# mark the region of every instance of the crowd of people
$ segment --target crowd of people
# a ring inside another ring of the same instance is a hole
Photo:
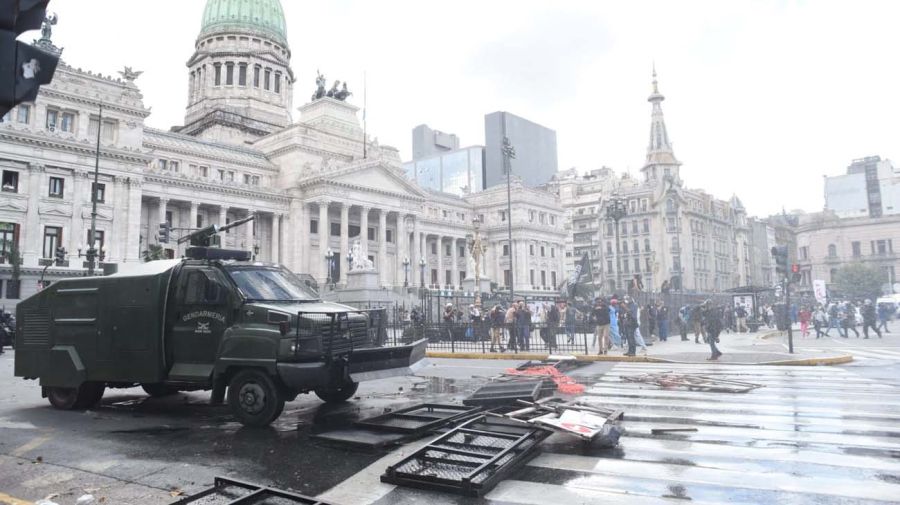
[[[480,308],[472,304],[465,308],[448,303],[442,308],[441,319],[446,340],[466,340],[490,342],[489,352],[528,351],[535,347],[551,352],[557,351],[561,345],[568,350],[589,349],[602,355],[616,350],[626,356],[634,356],[639,352],[646,355],[653,342],[666,342],[673,332],[683,341],[689,341],[691,332],[695,343],[709,345],[711,361],[718,359],[722,354],[717,345],[721,333],[739,333],[756,331],[760,327],[774,328],[779,325],[779,317],[799,324],[802,338],[809,336],[810,328],[815,329],[817,338],[829,336],[833,328],[845,339],[849,331],[859,336],[856,327],[861,325],[866,339],[871,328],[880,338],[893,314],[889,306],[877,307],[869,300],[859,303],[841,302],[813,307],[793,306],[785,312],[785,307],[765,303],[754,312],[749,305],[716,303],[708,299],[700,303],[686,304],[671,310],[662,299],[639,303],[630,295],[595,298],[592,305],[559,299],[554,302],[519,300],[506,306],[495,304]],[[407,320],[413,324],[424,323],[423,312],[413,308]]]

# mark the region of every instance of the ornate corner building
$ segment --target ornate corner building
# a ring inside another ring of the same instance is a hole
[[[654,68],[651,93],[647,101],[651,103],[651,125],[647,152],[639,180],[626,173],[621,175],[606,167],[581,175],[571,170],[549,184],[551,190],[559,195],[566,214],[570,233],[566,246],[567,268],[571,269],[586,253],[591,261],[595,282],[607,292],[623,288],[634,275],[640,275],[647,290],[658,291],[666,281],[673,290],[711,292],[762,283],[762,279],[754,279],[751,228],[745,208],[736,195],[727,201],[718,199],[702,190],[686,188],[680,174],[681,164],[676,157],[667,130],[661,105],[665,98],[659,91],[656,73]],[[624,205],[624,215],[616,220],[606,211],[615,200]]]
[[[81,256],[89,242],[92,187],[98,199],[96,237],[106,263],[141,262],[142,253],[158,243],[159,223],[169,223],[173,239],[162,245],[172,257],[184,253],[174,240],[194,229],[256,215],[254,223],[227,232],[223,246],[252,249],[259,260],[284,263],[290,269],[342,284],[350,247],[357,239],[375,265],[382,287],[428,285],[457,288],[468,276],[467,244],[475,217],[481,218],[488,249],[483,275],[503,288],[514,279],[517,294],[551,292],[563,280],[565,269],[563,211],[557,195],[513,184],[513,216],[506,216],[506,188],[500,187],[461,197],[425,190],[404,176],[398,150],[365,136],[358,119],[358,108],[345,100],[349,92],[320,94],[299,108],[299,119],[292,119],[293,74],[285,20],[279,0],[208,0],[188,71],[188,103],[183,126],[165,132],[145,125],[150,112],[135,81],[139,74],[126,67],[118,79],[60,64],[51,84],[43,87],[36,102],[15,107],[0,123],[0,282],[0,302],[8,308],[38,289],[37,280],[84,274]],[[21,254],[21,289],[10,291],[10,251],[15,247]],[[67,248],[68,266],[51,265],[57,246]],[[99,136],[99,185],[93,187],[93,174]],[[341,259],[328,266],[324,255],[330,250]],[[507,242],[507,218],[513,220],[512,244]]]

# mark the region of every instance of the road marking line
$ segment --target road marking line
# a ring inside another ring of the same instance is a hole
[[[33,505],[33,502],[28,501],[16,498],[7,494],[0,492],[0,503],[8,505]]]
[[[53,434],[45,434],[34,438],[16,449],[12,451],[11,455],[17,457],[21,457],[25,454],[41,446],[52,438]]]

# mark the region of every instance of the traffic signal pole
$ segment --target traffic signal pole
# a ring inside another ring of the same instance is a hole
[[[792,326],[790,298],[790,279],[785,275],[783,282],[783,288],[785,299],[785,314],[787,321],[788,349],[790,354],[794,354],[792,332]]]

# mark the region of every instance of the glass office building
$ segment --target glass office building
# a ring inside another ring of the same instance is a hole
[[[484,148],[480,146],[472,146],[405,163],[404,167],[407,177],[425,188],[461,196],[468,193],[480,192],[484,187]]]

